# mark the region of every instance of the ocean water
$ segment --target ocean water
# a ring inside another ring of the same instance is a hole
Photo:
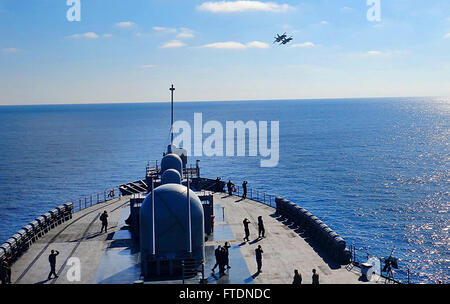
[[[238,185],[247,179],[250,187],[285,197],[309,210],[364,253],[380,256],[388,256],[393,248],[401,268],[396,275],[405,280],[405,268],[410,268],[411,282],[422,283],[450,282],[449,230],[450,180],[450,100],[443,98],[393,98],[389,99],[357,99],[176,103],[175,119],[193,122],[194,112],[203,113],[203,121],[216,120],[225,125],[225,121],[280,121],[280,164],[273,168],[260,168],[260,157],[192,157],[191,162],[199,158],[203,177],[230,179]],[[33,106],[0,107],[0,242],[5,240],[26,223],[57,205],[131,181],[144,178],[146,162],[160,159],[170,139],[170,104],[166,103],[140,104]]]

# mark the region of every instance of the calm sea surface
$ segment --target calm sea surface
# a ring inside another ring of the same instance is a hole
[[[250,187],[285,197],[309,210],[345,238],[348,244],[353,243],[364,252],[379,256],[388,256],[394,247],[401,268],[410,267],[412,281],[430,283],[440,281],[449,282],[450,276],[449,232],[450,180],[450,100],[442,98],[397,98],[383,99],[218,102],[204,103],[176,103],[175,119],[193,122],[194,112],[203,113],[203,121],[216,120],[224,124],[228,120],[280,121],[280,162],[276,168],[260,168],[260,157],[200,157],[203,177],[231,179],[239,186],[245,178]],[[81,105],[0,107],[0,242],[4,241],[25,224],[57,205],[131,181],[144,178],[147,161],[159,160],[169,141],[170,105],[166,103],[149,104]],[[404,273],[401,269],[397,275],[404,278]]]

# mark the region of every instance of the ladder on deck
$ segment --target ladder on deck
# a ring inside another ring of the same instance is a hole
[[[205,283],[204,269],[204,265],[203,261],[199,261],[194,259],[187,259],[181,261],[182,269],[182,283],[185,284],[186,279],[196,277],[200,272],[202,276],[200,283]]]

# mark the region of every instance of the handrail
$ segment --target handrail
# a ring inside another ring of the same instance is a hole
[[[352,254],[351,260],[353,265],[358,266],[366,262],[371,257],[375,257],[379,259],[380,264],[380,268],[378,271],[380,277],[386,280],[386,283],[390,282],[396,284],[404,284],[404,282],[400,280],[386,274],[383,274],[383,259],[376,256],[372,255],[368,252],[361,249],[358,250],[353,242],[350,246],[350,250]],[[405,270],[399,269],[395,272],[402,275],[406,278],[406,284],[410,284],[410,275],[411,271],[409,266],[404,267]]]
[[[253,188],[248,188],[247,186],[247,194],[246,198],[266,205],[271,207],[276,208],[275,198],[278,196]],[[243,194],[243,188],[241,192],[241,187],[239,186],[235,186],[235,191],[231,191],[234,193],[237,193],[237,196],[241,196],[242,198]],[[241,194],[242,191],[242,195]]]
[[[117,188],[113,188],[104,191],[103,193],[98,193],[83,197],[82,199],[66,203],[55,208],[37,218],[24,226],[15,234],[0,245],[0,262],[5,259],[9,259],[13,262],[27,250],[32,244],[62,223],[72,218],[72,215],[85,209],[100,203],[103,203],[120,197],[120,192]]]
[[[120,197],[120,191],[118,188],[114,187],[114,188],[104,190],[103,192],[93,194],[85,196],[81,196],[81,198],[74,200],[70,201],[72,202],[74,206],[73,213],[76,213],[88,208],[97,204],[106,202],[116,198]]]

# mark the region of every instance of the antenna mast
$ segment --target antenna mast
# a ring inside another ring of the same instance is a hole
[[[174,115],[174,109],[173,105],[174,99],[174,93],[175,89],[173,83],[170,89],[169,89],[171,92],[171,145],[173,145],[173,133]]]

